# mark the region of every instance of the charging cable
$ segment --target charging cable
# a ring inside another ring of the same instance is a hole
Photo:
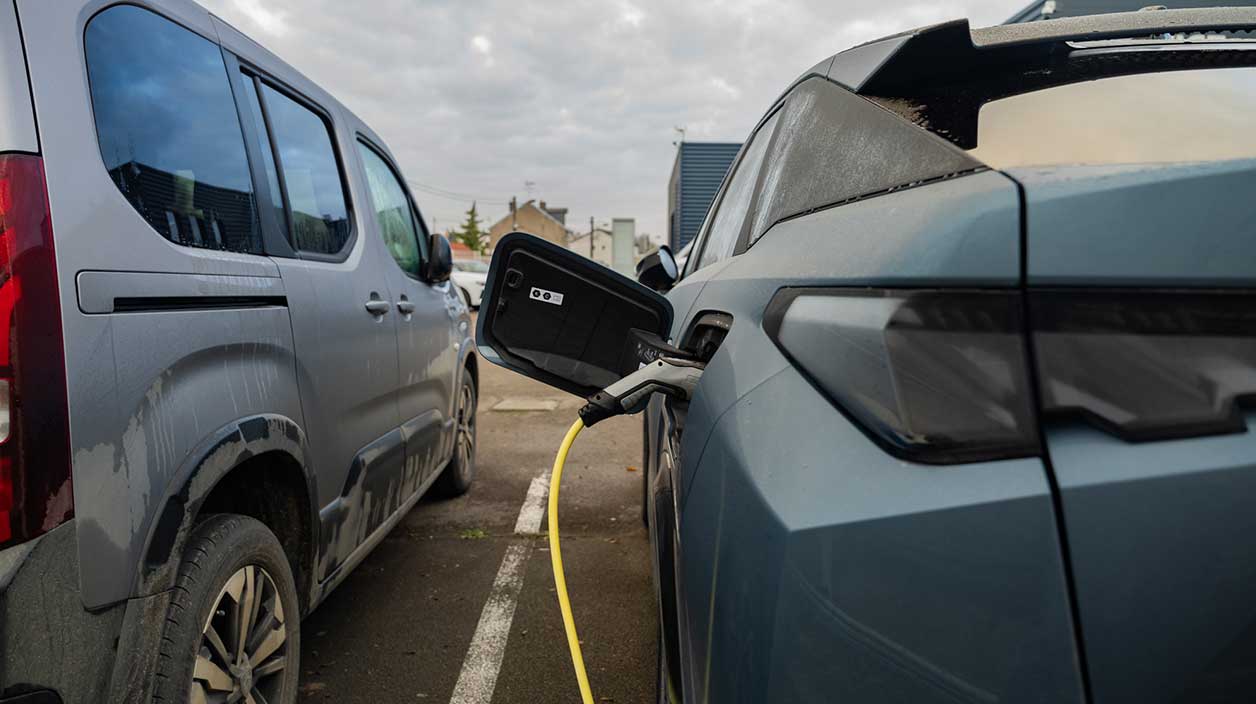
[[[661,357],[590,397],[567,433],[556,455],[551,475],[548,504],[548,531],[551,559],[557,595],[568,644],[583,704],[595,704],[585,667],[566,585],[560,547],[558,508],[562,474],[568,453],[576,438],[583,429],[615,415],[631,414],[644,410],[652,394],[658,392],[683,401],[691,398],[704,367],[700,362],[682,358]]]

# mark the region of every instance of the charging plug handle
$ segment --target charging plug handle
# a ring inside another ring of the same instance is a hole
[[[669,357],[661,357],[656,360],[591,396],[579,414],[585,425],[590,426],[607,418],[624,414],[631,414],[643,411],[653,393],[662,393],[685,402],[691,398],[704,368],[703,364],[694,360]]]

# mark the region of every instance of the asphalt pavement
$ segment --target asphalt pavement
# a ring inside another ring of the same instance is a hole
[[[476,479],[468,495],[450,500],[424,498],[302,626],[302,702],[436,702],[456,704],[537,704],[580,702],[555,595],[543,516],[530,515],[541,527],[533,536],[516,533],[534,479],[548,474],[556,450],[582,401],[482,361]],[[648,703],[654,694],[657,625],[647,534],[640,520],[642,420],[634,416],[611,419],[583,432],[568,458],[561,494],[561,535],[568,585],[595,699],[599,702]],[[544,505],[537,483],[530,505]],[[495,408],[549,408],[553,410],[499,410]]]

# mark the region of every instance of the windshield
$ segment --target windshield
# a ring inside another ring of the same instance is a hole
[[[454,268],[460,271],[480,273],[486,273],[490,270],[488,264],[476,261],[454,261]]]

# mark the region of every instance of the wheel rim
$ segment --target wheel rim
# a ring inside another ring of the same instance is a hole
[[[475,445],[475,399],[473,389],[470,383],[464,383],[460,391],[457,421],[456,451],[459,459],[459,470],[461,475],[465,477],[469,475],[473,464]]]
[[[261,566],[247,565],[236,571],[223,587],[206,622],[195,663],[189,698],[193,704],[216,704],[242,702],[246,704],[262,704],[280,700],[288,654],[284,609],[280,595],[272,578]]]

